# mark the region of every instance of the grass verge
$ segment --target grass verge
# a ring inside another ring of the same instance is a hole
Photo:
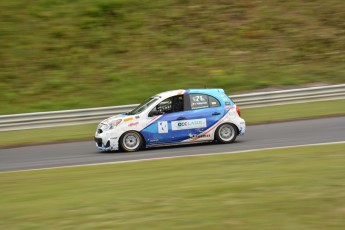
[[[341,100],[324,101],[305,103],[276,106],[243,109],[243,118],[250,124],[268,123],[271,122],[286,121],[300,119],[304,119],[324,117],[330,116],[345,115],[345,99]]]
[[[341,115],[345,115],[345,100],[335,100],[333,101],[329,101],[315,102],[299,104],[276,106],[265,107],[245,109],[242,110],[242,115],[248,124],[253,124],[274,122],[291,120],[296,119],[316,118],[321,117]],[[97,124],[88,124],[84,125],[69,126],[49,128],[25,130],[16,131],[0,132],[0,147],[30,144],[40,144],[44,143],[64,141],[91,140],[95,131]]]
[[[344,181],[345,169],[345,144],[260,151],[242,154],[229,154],[121,164],[11,173],[2,173],[0,179],[0,210],[2,214],[0,229],[46,229],[52,226],[56,229],[265,229],[345,229],[345,185]]]

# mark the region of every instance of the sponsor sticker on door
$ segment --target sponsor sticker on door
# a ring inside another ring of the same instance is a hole
[[[173,121],[171,122],[172,126],[172,130],[181,130],[188,129],[201,128],[205,128],[207,126],[206,123],[206,118],[202,118],[202,119],[189,120]]]
[[[162,121],[158,122],[158,133],[168,133],[168,125],[167,121]]]

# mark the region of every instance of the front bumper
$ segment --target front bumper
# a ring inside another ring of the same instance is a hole
[[[117,139],[113,138],[114,139],[108,139],[108,140],[104,138],[95,136],[94,139],[96,143],[96,148],[101,151],[114,151],[119,150],[118,145]]]

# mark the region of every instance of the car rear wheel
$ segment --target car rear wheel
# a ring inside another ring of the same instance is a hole
[[[138,151],[143,145],[143,139],[141,135],[137,132],[133,131],[129,131],[122,135],[122,136],[120,139],[120,145],[121,149],[125,151],[130,152]]]
[[[234,142],[237,136],[237,131],[236,127],[232,124],[230,124],[226,123],[221,125],[216,129],[215,138],[218,142],[223,143],[230,143]]]

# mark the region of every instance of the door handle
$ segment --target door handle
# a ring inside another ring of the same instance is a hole
[[[183,120],[187,118],[184,117],[178,117],[177,120]]]
[[[212,115],[214,116],[222,114],[218,112],[214,112]]]

